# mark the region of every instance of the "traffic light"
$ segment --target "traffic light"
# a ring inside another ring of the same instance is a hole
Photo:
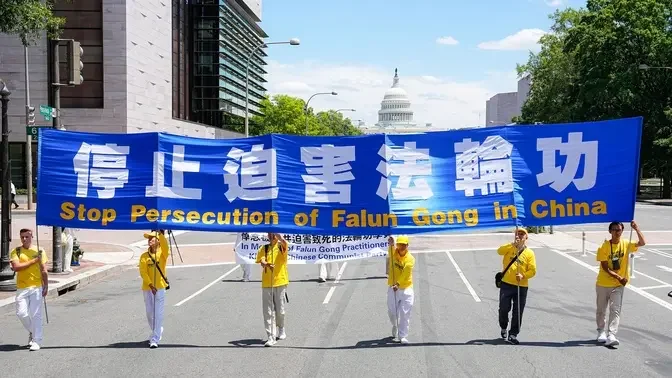
[[[84,65],[81,59],[83,55],[84,51],[79,42],[72,40],[68,40],[67,50],[68,54],[68,81],[70,85],[80,85],[84,80],[82,73]]]
[[[31,106],[28,106],[27,109],[27,116],[28,126],[34,126],[35,124],[35,107]]]

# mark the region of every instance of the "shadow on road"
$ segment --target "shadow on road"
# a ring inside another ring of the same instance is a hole
[[[386,338],[360,341],[354,345],[329,347],[311,346],[299,346],[283,345],[283,341],[279,341],[273,348],[313,350],[345,350],[368,349],[396,347],[430,347],[455,346],[510,345],[502,339],[480,339],[463,342],[427,342],[411,343],[404,345],[394,341],[390,336]],[[266,340],[256,339],[231,340],[228,345],[208,345],[174,344],[168,343],[159,345],[159,348],[201,348],[205,349],[214,348],[263,348]],[[147,340],[122,342],[98,346],[43,346],[42,350],[59,349],[148,349]],[[554,348],[603,346],[598,344],[593,340],[571,340],[562,342],[529,342],[521,341],[519,346],[549,347]],[[27,346],[13,344],[0,345],[0,352],[10,352],[22,350],[27,350]]]

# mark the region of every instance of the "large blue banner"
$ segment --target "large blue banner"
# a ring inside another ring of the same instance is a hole
[[[570,124],[500,127],[411,134],[384,134],[350,137],[310,137],[279,135],[223,140],[200,139],[156,133],[130,134],[98,134],[40,129],[37,222],[42,225],[102,229],[171,229],[234,232],[277,232],[299,234],[344,235],[381,235],[516,226],[540,226],[633,220],[642,127],[641,117],[608,121]]]

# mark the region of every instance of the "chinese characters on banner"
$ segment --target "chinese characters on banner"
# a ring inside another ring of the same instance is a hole
[[[632,220],[634,210],[642,125],[641,117],[608,121],[570,124],[499,127],[410,134],[349,137],[312,137],[273,135],[241,139],[209,140],[155,133],[139,134],[95,134],[42,129],[39,158],[37,223],[77,228],[120,229],[173,229],[230,232],[274,232],[317,235],[374,235],[405,234],[514,226],[543,226]]]
[[[388,235],[366,235],[362,236],[340,235],[314,235],[282,234],[288,244],[288,264],[316,264],[330,262],[335,262],[378,257],[386,257],[388,250]],[[267,234],[261,233],[239,233],[237,239],[234,250],[236,255],[236,261],[240,263],[254,264],[260,247],[269,244]]]

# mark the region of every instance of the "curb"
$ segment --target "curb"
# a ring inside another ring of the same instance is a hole
[[[57,284],[50,284],[47,296],[48,299],[53,298],[57,298],[67,293],[86,286],[107,277],[118,273],[132,266],[119,264],[120,265],[105,265],[91,270],[62,281]],[[0,310],[15,303],[15,297],[13,296],[0,301]],[[50,273],[50,280],[58,277],[58,274]]]
[[[635,202],[640,203],[644,203],[659,206],[672,206],[672,202],[661,202],[653,200],[638,200]]]

